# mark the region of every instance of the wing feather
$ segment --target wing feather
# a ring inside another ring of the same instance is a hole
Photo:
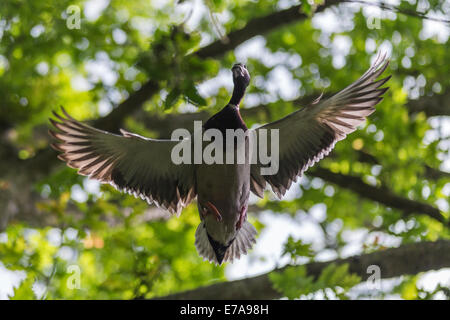
[[[379,55],[370,68],[356,81],[330,98],[323,100],[317,99],[307,107],[292,113],[284,118],[255,129],[257,137],[259,129],[279,129],[279,171],[273,175],[261,175],[261,168],[264,166],[259,163],[252,164],[251,171],[251,191],[262,198],[267,183],[280,199],[289,188],[306,170],[331,152],[337,141],[344,139],[347,135],[355,131],[357,126],[363,123],[367,117],[375,111],[374,106],[383,100],[382,96],[389,88],[379,88],[389,80],[391,76],[375,81],[386,69],[389,63],[385,55]],[[270,142],[268,146],[270,151]]]
[[[79,174],[88,176],[103,183],[109,183],[119,190],[126,192],[156,205],[173,213],[180,213],[181,209],[189,203],[195,196],[194,169],[192,165],[187,164],[175,165],[171,160],[171,150],[180,141],[150,139],[122,130],[122,135],[117,135],[91,127],[74,119],[62,108],[63,116],[55,112],[53,113],[56,119],[49,119],[54,128],[48,132],[58,141],[50,145],[59,152],[58,158],[66,162],[68,166],[77,169]]]

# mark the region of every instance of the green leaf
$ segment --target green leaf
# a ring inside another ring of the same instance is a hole
[[[8,297],[12,300],[29,300],[34,299],[36,298],[34,293],[32,287],[35,281],[34,282],[34,277],[28,275],[20,284],[18,287],[14,288],[14,292],[12,296]]]
[[[167,96],[164,103],[164,109],[166,110],[170,108],[174,105],[176,104],[176,103],[179,99],[181,92],[179,88],[175,88],[171,90]]]
[[[317,282],[324,287],[334,287],[338,286],[344,289],[348,289],[359,283],[361,279],[358,275],[350,274],[348,270],[349,266],[348,264],[344,264],[338,265],[334,264],[330,264],[322,271],[320,276]]]
[[[293,260],[298,257],[313,257],[314,253],[314,252],[311,248],[311,244],[305,243],[300,239],[298,240],[294,240],[293,236],[289,236],[285,244],[284,245],[284,249],[282,255],[284,255],[288,254],[292,260]]]
[[[314,280],[312,276],[307,276],[306,271],[306,266],[301,266],[295,267],[291,266],[286,268],[283,272],[273,272],[269,274],[269,278],[271,281],[275,289],[283,294],[290,299],[294,299],[298,297],[303,294],[307,294],[314,291]]]
[[[191,83],[186,89],[184,92],[189,102],[190,102],[197,106],[205,106],[207,105],[207,101],[199,94],[197,89],[195,85]]]

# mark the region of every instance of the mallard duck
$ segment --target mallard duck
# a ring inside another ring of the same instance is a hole
[[[245,64],[237,63],[232,68],[234,87],[231,99],[227,105],[204,124],[202,130],[215,129],[223,133],[228,129],[241,130],[247,133],[258,134],[262,129],[277,130],[279,135],[278,172],[264,176],[261,171],[267,164],[247,161],[239,164],[174,163],[171,158],[171,151],[181,141],[172,139],[166,140],[152,139],[122,130],[120,135],[99,130],[74,119],[62,108],[63,115],[54,112],[55,119],[49,119],[54,127],[49,133],[58,141],[51,146],[62,153],[57,156],[81,174],[111,185],[121,191],[126,192],[178,215],[196,196],[200,220],[195,236],[195,245],[200,256],[213,263],[220,264],[238,259],[249,251],[255,242],[256,230],[247,220],[248,200],[251,192],[261,198],[268,184],[280,199],[293,183],[310,167],[330,153],[337,141],[342,140],[371,114],[388,88],[380,88],[391,76],[375,81],[388,66],[389,61],[383,56],[379,56],[366,73],[346,88],[327,99],[317,99],[307,106],[283,118],[255,129],[248,129],[240,114],[239,106],[251,79]],[[248,139],[243,143],[248,144]]]

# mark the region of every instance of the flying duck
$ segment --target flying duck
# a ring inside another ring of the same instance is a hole
[[[379,56],[370,68],[357,81],[325,100],[318,98],[309,105],[281,119],[255,129],[248,129],[240,114],[239,105],[250,82],[250,76],[245,64],[237,63],[232,68],[234,87],[230,101],[224,108],[204,123],[202,130],[214,129],[223,133],[228,129],[240,130],[257,135],[262,129],[277,130],[279,135],[278,156],[278,170],[275,174],[263,175],[261,169],[268,165],[257,161],[206,164],[185,163],[175,164],[171,157],[171,151],[181,141],[172,139],[164,140],[147,138],[121,129],[121,136],[100,130],[74,119],[62,108],[63,115],[53,112],[56,120],[50,119],[54,128],[48,132],[58,141],[51,146],[60,153],[58,157],[81,174],[104,183],[109,183],[120,191],[126,192],[178,215],[196,196],[200,220],[195,235],[195,245],[200,256],[213,263],[220,264],[238,259],[249,251],[255,242],[256,230],[247,220],[248,200],[251,192],[260,197],[268,184],[280,199],[293,183],[310,167],[330,153],[337,141],[342,140],[375,111],[374,106],[382,100],[382,96],[389,88],[379,88],[388,81],[390,76],[377,81],[389,64],[386,55]],[[248,151],[248,138],[243,143]],[[227,146],[232,141],[226,141]]]

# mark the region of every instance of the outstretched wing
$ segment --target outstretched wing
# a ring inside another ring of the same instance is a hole
[[[252,164],[251,171],[251,191],[262,198],[267,182],[280,199],[292,183],[310,167],[330,153],[337,141],[344,139],[346,135],[356,130],[357,126],[364,122],[366,117],[375,111],[374,106],[382,100],[382,96],[389,88],[380,88],[390,77],[375,81],[387,67],[389,63],[385,55],[378,57],[372,66],[356,81],[341,91],[326,100],[314,102],[309,106],[292,113],[284,118],[255,129],[257,136],[260,129],[279,129],[279,171],[273,175],[261,175],[261,168],[265,167],[259,163]],[[268,150],[272,150],[268,141]]]
[[[122,135],[117,135],[96,129],[86,124],[77,121],[71,117],[62,109],[65,117],[54,112],[55,117],[60,121],[50,120],[56,130],[49,130],[50,134],[59,141],[51,146],[62,153],[57,157],[66,162],[68,166],[78,169],[78,173],[98,180],[103,183],[109,183],[119,190],[123,191],[146,200],[149,204],[153,203],[173,213],[180,213],[182,208],[188,204],[195,196],[194,181],[194,170],[192,165],[184,164],[176,165],[171,160],[171,150],[180,141],[150,139],[121,130]]]

